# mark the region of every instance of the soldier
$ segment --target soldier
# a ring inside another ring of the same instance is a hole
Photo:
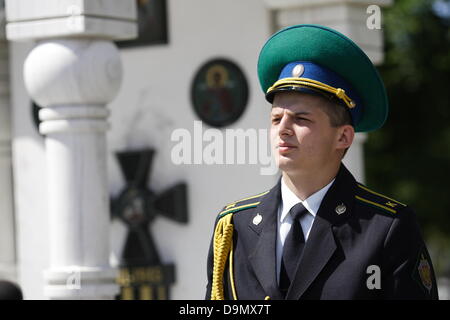
[[[271,141],[273,153],[282,175],[275,187],[268,191],[236,201],[224,207],[217,217],[208,259],[208,272],[207,299],[437,299],[437,288],[431,260],[412,209],[407,205],[376,192],[357,182],[341,161],[353,141],[355,132],[366,132],[380,128],[385,122],[388,111],[387,97],[383,83],[370,60],[355,43],[335,30],[317,25],[296,25],[277,32],[266,42],[260,54],[258,64],[258,76],[267,101],[271,103]]]

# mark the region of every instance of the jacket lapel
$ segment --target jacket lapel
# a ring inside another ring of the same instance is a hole
[[[353,177],[343,164],[342,164],[335,181],[328,191],[323,200],[314,221],[294,278],[287,294],[286,299],[300,299],[322,270],[333,255],[337,247],[335,238],[332,227],[346,219],[350,216],[353,204],[354,190],[356,183]],[[345,206],[345,212],[337,213],[337,207]]]
[[[249,260],[261,285],[268,296],[272,299],[282,299],[282,297],[278,287],[276,275],[276,248],[278,205],[281,200],[280,191],[281,181],[280,179],[276,186],[267,194],[261,199],[261,202],[256,209],[256,212],[262,216],[262,223],[257,225],[250,222],[249,227],[259,236],[254,251],[249,255]]]

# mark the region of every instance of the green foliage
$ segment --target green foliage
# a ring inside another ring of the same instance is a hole
[[[389,117],[384,127],[377,131],[370,133],[365,150],[367,178],[368,184],[384,193],[412,206],[417,213],[420,224],[428,239],[436,239],[437,251],[444,246],[449,252],[450,236],[450,48],[450,21],[448,17],[433,9],[433,4],[437,1],[425,0],[396,0],[393,6],[384,10],[385,62],[379,69],[387,89],[390,105]],[[441,268],[450,270],[448,265]]]

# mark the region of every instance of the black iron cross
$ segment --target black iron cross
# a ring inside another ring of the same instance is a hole
[[[120,271],[118,282],[121,286],[121,299],[154,299],[158,300],[169,299],[169,285],[175,281],[175,266],[171,264],[163,265],[150,232],[150,225],[157,216],[163,216],[180,223],[188,223],[187,198],[187,187],[185,183],[180,183],[159,194],[153,192],[147,188],[147,183],[154,153],[153,149],[119,152],[116,155],[127,184],[117,198],[113,199],[111,204],[112,212],[112,217],[121,219],[128,226],[128,232],[121,258]]]

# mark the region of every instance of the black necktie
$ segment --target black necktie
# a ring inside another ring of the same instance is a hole
[[[289,212],[293,219],[292,225],[284,243],[283,252],[280,269],[280,282],[279,287],[283,294],[286,295],[292,280],[295,274],[298,262],[303,250],[305,240],[299,218],[309,211],[300,203],[291,208]]]

